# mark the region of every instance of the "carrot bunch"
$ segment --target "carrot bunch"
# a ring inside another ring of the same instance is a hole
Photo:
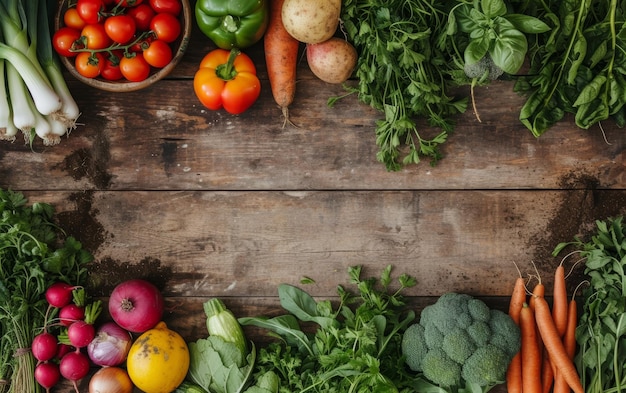
[[[527,283],[521,276],[515,281],[509,305],[509,315],[519,325],[521,334],[521,349],[511,362],[507,372],[507,389],[509,393],[584,393],[584,389],[573,360],[576,352],[575,330],[578,322],[576,301],[573,295],[568,301],[564,266],[560,264],[555,270],[551,306],[545,298],[546,288],[540,279],[534,286],[531,293],[528,294]]]

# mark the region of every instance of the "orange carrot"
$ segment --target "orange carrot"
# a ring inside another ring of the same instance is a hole
[[[577,310],[577,305],[576,301],[573,297],[569,302],[568,309],[568,321],[564,339],[563,339],[565,348],[570,358],[573,359],[575,355],[577,346],[576,337],[576,328],[578,323]]]
[[[270,3],[270,13],[268,26],[264,35],[264,48],[266,65],[271,89],[274,99],[281,109],[285,120],[283,127],[288,122],[292,124],[289,118],[289,107],[293,102],[295,96],[296,86],[296,71],[299,45],[299,41],[294,38],[286,31],[282,22],[281,10],[284,0],[272,0]]]
[[[584,393],[584,389],[573,361],[569,356],[555,326],[548,303],[543,297],[535,297],[535,320],[545,347],[555,368],[557,374],[561,375],[570,387],[576,393]]]
[[[577,317],[577,305],[575,299],[572,298],[569,303],[568,308],[568,315],[567,326],[564,338],[564,347],[570,359],[574,359],[576,351],[576,339],[575,335],[576,327],[578,322]],[[571,393],[571,390],[561,374],[557,372],[557,376],[555,378],[554,388],[553,393]]]
[[[549,357],[544,348],[542,355],[542,376],[541,374],[543,393],[549,393],[552,389],[554,381],[554,371],[552,363]]]
[[[563,265],[559,265],[555,271],[553,289],[553,294],[552,317],[560,337],[563,337],[565,333],[568,320],[567,314],[568,312],[568,303],[565,276],[565,271]]]
[[[542,392],[541,377],[541,354],[538,343],[536,323],[533,311],[525,302],[520,313],[520,328],[522,340],[521,342],[522,382],[522,391],[525,393],[538,393]]]
[[[519,314],[523,306],[526,301],[526,290],[525,281],[522,277],[518,277],[515,282],[514,285],[510,300],[508,313],[511,318],[519,325]]]
[[[509,315],[518,326],[520,322],[520,312],[526,300],[526,291],[525,282],[522,277],[518,277],[515,282],[511,296],[509,307]],[[507,390],[510,393],[522,393],[522,380],[521,357],[521,352],[518,352],[512,359],[508,367],[506,376]]]
[[[540,280],[535,286],[531,295],[528,303],[531,310],[535,313],[535,298],[538,297],[544,298],[545,294],[545,286]],[[537,331],[536,336],[538,341],[538,345],[540,353],[540,357],[543,358],[543,353],[544,351],[543,344],[537,325],[536,328]],[[541,360],[542,365],[544,360]]]

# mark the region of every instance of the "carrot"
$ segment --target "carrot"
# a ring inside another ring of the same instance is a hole
[[[576,329],[578,322],[577,309],[577,305],[576,301],[573,297],[569,302],[568,317],[568,321],[564,339],[563,339],[565,348],[570,358],[573,359],[575,355],[577,346],[576,337]]]
[[[572,298],[569,303],[568,308],[568,318],[566,331],[563,340],[565,349],[570,359],[574,359],[576,351],[576,341],[575,332],[578,321],[577,316],[577,305],[575,299]],[[553,393],[570,393],[571,391],[570,387],[569,387],[561,374],[557,372],[555,380]]]
[[[526,300],[526,288],[524,279],[522,277],[518,277],[515,282],[511,296],[509,307],[509,315],[518,326],[520,322],[520,312]],[[509,393],[522,393],[522,379],[521,356],[521,352],[518,352],[512,359],[507,369],[506,377],[507,389]]]
[[[535,297],[535,320],[545,347],[555,368],[557,374],[561,375],[572,390],[576,393],[584,393],[584,389],[581,382],[573,361],[569,356],[555,326],[548,303],[543,297]]]
[[[519,325],[519,314],[523,306],[526,301],[526,290],[525,281],[522,277],[518,277],[515,281],[513,289],[510,300],[508,313],[510,317]]]
[[[267,28],[264,37],[264,48],[266,65],[272,94],[276,103],[280,106],[285,121],[283,127],[288,122],[293,125],[289,119],[289,107],[293,102],[295,96],[296,86],[296,71],[299,45],[299,41],[294,38],[286,31],[282,22],[281,12],[284,0],[270,0],[270,14]]]
[[[535,313],[535,298],[538,297],[544,298],[545,292],[545,286],[540,280],[534,287],[528,303],[531,310]],[[538,341],[538,345],[540,353],[541,358],[543,358],[543,351],[544,353],[543,343],[537,327],[535,326],[537,332],[536,336]],[[542,362],[543,364],[543,359]]]
[[[542,375],[541,373],[543,393],[549,393],[552,389],[554,381],[554,371],[552,363],[549,357],[544,348],[542,356]]]
[[[565,333],[568,321],[567,312],[568,314],[568,302],[564,267],[561,263],[555,270],[553,289],[553,294],[552,317],[560,337],[563,337]]]
[[[525,393],[538,393],[542,392],[541,377],[541,353],[538,342],[535,318],[532,310],[527,303],[524,303],[520,315],[521,348],[522,376],[522,391]]]

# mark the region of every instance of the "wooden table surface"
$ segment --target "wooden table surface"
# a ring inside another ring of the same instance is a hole
[[[271,98],[261,44],[245,51],[255,60],[262,83],[261,99],[239,117],[203,108],[193,93],[192,78],[202,56],[215,47],[194,27],[187,52],[173,74],[145,90],[118,94],[92,89],[67,76],[68,84],[82,111],[79,127],[55,147],[27,146],[20,141],[0,143],[0,187],[23,191],[30,201],[52,202],[63,227],[79,239],[95,256],[92,277],[96,296],[105,296],[120,280],[138,276],[154,281],[165,293],[168,309],[165,318],[169,325],[190,340],[206,335],[202,302],[218,296],[240,317],[280,312],[276,287],[282,282],[297,284],[302,276],[312,277],[317,283],[306,288],[321,298],[335,297],[337,284],[347,284],[347,267],[362,264],[368,274],[378,274],[384,265],[392,264],[396,272],[413,274],[420,283],[408,293],[418,309],[446,291],[460,291],[481,297],[496,307],[504,307],[518,268],[531,274],[533,262],[548,285],[552,268],[559,262],[549,255],[558,243],[589,232],[596,221],[626,211],[625,132],[609,122],[585,131],[577,128],[569,117],[537,139],[518,121],[518,111],[525,99],[513,92],[513,82],[495,82],[476,91],[482,122],[478,122],[470,109],[458,118],[456,130],[442,148],[445,157],[433,167],[427,161],[390,173],[376,159],[374,123],[382,115],[351,96],[328,108],[326,99],[344,92],[342,86],[323,83],[310,74],[304,58],[300,63],[296,97],[290,113],[298,128],[283,125],[281,112]]]

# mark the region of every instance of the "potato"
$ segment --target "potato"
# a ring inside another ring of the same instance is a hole
[[[283,4],[281,16],[284,27],[290,35],[299,41],[308,44],[313,44],[325,41],[332,37],[335,33],[338,27],[341,9],[341,0],[285,0]]]
[[[357,52],[353,45],[341,38],[333,37],[321,43],[306,45],[306,51],[307,61],[312,72],[320,79],[328,83],[343,83],[351,76],[355,68],[357,61]]]

